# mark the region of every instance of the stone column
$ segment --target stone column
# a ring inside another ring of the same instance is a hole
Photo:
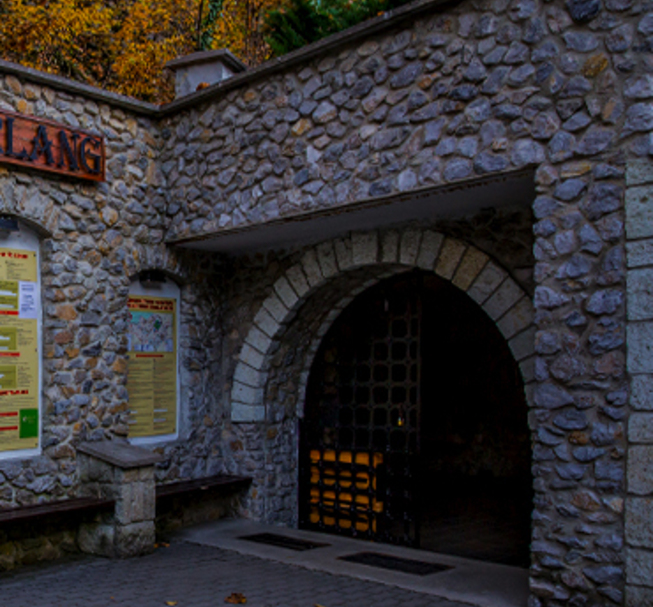
[[[82,552],[109,557],[130,557],[149,553],[154,549],[155,537],[155,492],[154,465],[164,457],[122,441],[103,441],[94,443],[84,443],[78,447],[78,462],[84,494],[115,500],[115,511],[110,515],[100,515],[97,521],[81,524],[78,536],[78,542]]]
[[[625,523],[626,549],[626,607],[641,607],[653,605],[653,342],[653,162],[643,159],[630,161],[627,168],[626,217],[627,252],[628,368],[631,378],[631,412],[628,428],[629,447],[627,465],[628,488]]]

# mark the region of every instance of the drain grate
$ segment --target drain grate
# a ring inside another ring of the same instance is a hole
[[[283,535],[271,533],[260,533],[251,535],[238,537],[239,539],[285,548],[297,551],[304,551],[322,547],[331,546],[327,543],[320,543],[289,537]]]
[[[381,568],[422,576],[428,575],[444,571],[452,568],[452,567],[441,564],[402,558],[374,552],[362,552],[340,557],[340,560]]]

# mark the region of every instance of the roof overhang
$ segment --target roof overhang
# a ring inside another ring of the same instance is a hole
[[[530,207],[535,197],[534,169],[530,167],[514,171],[484,176],[469,180],[432,187],[427,187],[390,195],[279,218],[265,222],[224,229],[208,234],[168,241],[171,245],[232,255],[239,255],[275,249],[287,249],[337,237],[353,231],[363,231],[418,222],[423,223],[433,223],[443,219],[455,219],[474,215],[483,209],[521,206]]]

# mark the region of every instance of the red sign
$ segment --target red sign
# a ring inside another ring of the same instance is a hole
[[[0,162],[92,181],[105,181],[105,154],[104,141],[101,136],[77,129],[72,129],[50,121],[0,110]]]

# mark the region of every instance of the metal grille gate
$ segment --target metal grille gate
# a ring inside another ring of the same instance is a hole
[[[312,369],[307,392],[306,412],[301,429],[300,466],[300,523],[302,527],[412,546],[419,546],[419,511],[415,490],[419,449],[420,401],[420,348],[421,302],[416,277],[411,277],[391,287],[376,289],[345,311],[325,337]]]

